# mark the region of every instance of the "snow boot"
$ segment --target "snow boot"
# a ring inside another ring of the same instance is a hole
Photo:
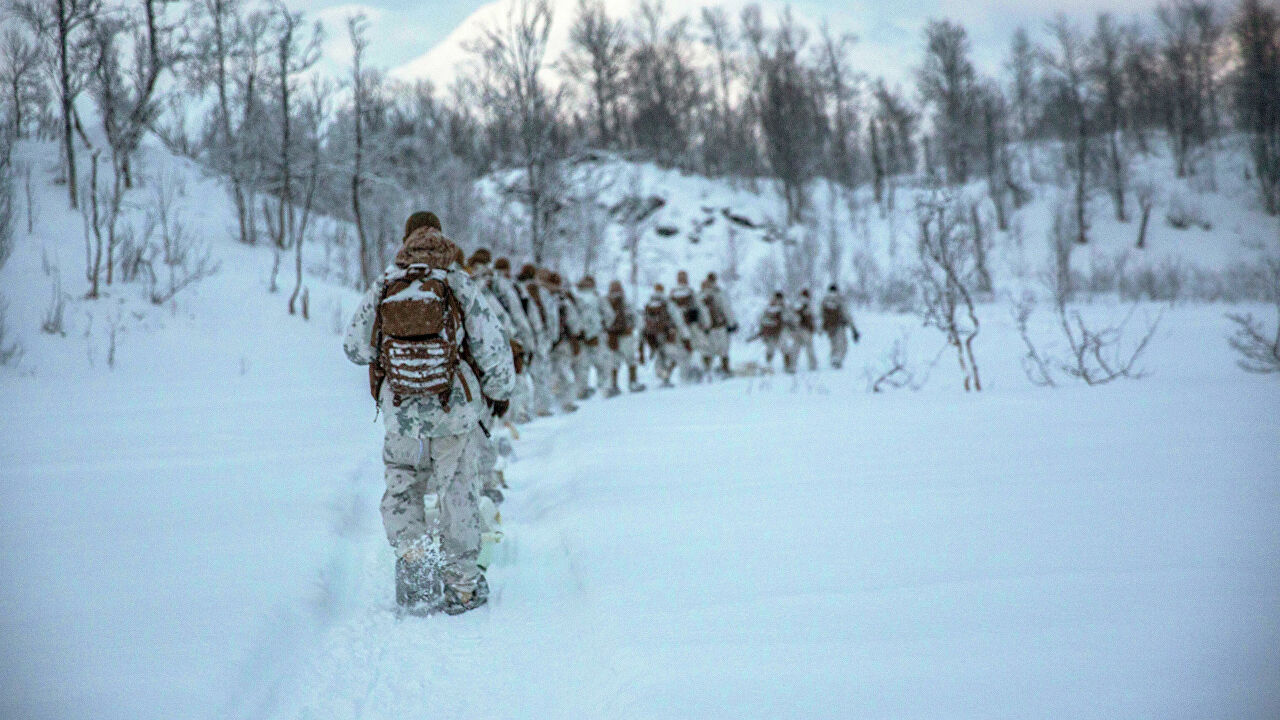
[[[567,414],[575,412],[579,409],[577,405],[572,402],[566,402],[561,405],[561,409],[563,413]]]
[[[429,547],[419,544],[397,558],[395,567],[396,591],[396,599],[398,607],[412,614],[423,615],[433,613],[444,599],[444,584],[439,572],[436,556]]]
[[[595,389],[587,387],[583,389],[577,396],[577,400],[581,401],[585,401],[591,398],[595,393]]]
[[[445,587],[442,608],[445,613],[452,616],[461,614],[479,607],[487,603],[489,592],[489,586],[484,575],[480,574],[473,590],[459,589],[453,586]]]
[[[495,487],[491,488],[486,488],[481,491],[482,495],[492,500],[495,505],[498,505],[502,503],[504,499],[503,493]]]
[[[636,366],[632,365],[628,369],[628,386],[629,392],[635,393],[638,392],[643,392],[646,388],[646,386],[638,381],[638,370]]]

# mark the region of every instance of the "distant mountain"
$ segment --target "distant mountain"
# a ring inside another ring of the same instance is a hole
[[[497,0],[479,8],[454,29],[446,38],[424,54],[392,70],[390,74],[398,79],[430,79],[440,86],[446,86],[455,79],[474,58],[468,47],[482,38],[487,29],[504,26],[513,7],[518,7],[518,0]],[[666,3],[666,10],[669,21],[688,15],[691,24],[690,35],[697,39],[702,33],[698,18],[702,7],[723,6],[735,23],[742,9],[751,4],[760,5],[767,25],[772,25],[788,5],[780,2],[749,2],[745,0],[710,1],[706,0],[691,0],[690,2]],[[546,61],[551,66],[569,46],[569,31],[577,12],[579,0],[551,0],[552,18]],[[643,0],[602,0],[611,19],[635,17]],[[806,16],[793,8],[793,15],[799,22],[816,30],[822,18]],[[556,79],[555,67],[551,67],[550,72],[551,79]],[[839,27],[833,18],[833,28],[851,30]]]

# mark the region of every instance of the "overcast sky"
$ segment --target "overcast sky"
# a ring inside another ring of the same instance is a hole
[[[1145,16],[1158,0],[1039,0],[977,0],[969,2],[945,2],[941,0],[797,0],[790,3],[796,14],[817,20],[826,17],[835,28],[855,32],[861,40],[853,59],[867,75],[903,79],[921,58],[921,28],[930,17],[945,17],[962,22],[971,34],[977,63],[986,70],[994,70],[1006,51],[1011,33],[1021,24],[1038,31],[1056,12],[1065,12],[1085,23],[1098,11],[1110,11],[1123,21],[1138,13]],[[477,9],[488,3],[484,0],[366,0],[360,3],[329,0],[287,0],[290,6],[324,22],[328,30],[327,54],[334,66],[345,66],[349,58],[349,44],[346,38],[345,17],[363,11],[370,19],[370,59],[374,66],[390,70],[425,54]],[[667,0],[668,12],[690,7],[691,3]],[[785,2],[764,1],[767,18],[771,9],[785,7]],[[577,0],[552,0],[558,7],[573,7]],[[748,0],[730,0],[727,4],[738,8]],[[557,22],[567,22],[569,17],[557,17]],[[610,6],[626,0],[608,0]]]

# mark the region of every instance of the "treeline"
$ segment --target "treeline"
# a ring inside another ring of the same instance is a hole
[[[849,60],[854,37],[800,22],[787,11],[769,18],[755,5],[734,16],[719,7],[679,16],[658,2],[642,1],[633,17],[611,17],[600,0],[580,0],[571,17],[554,17],[547,0],[515,0],[506,18],[470,45],[473,66],[449,87],[395,81],[367,63],[371,38],[364,17],[352,17],[343,29],[354,59],[340,78],[317,71],[324,29],[275,0],[129,0],[11,0],[0,41],[0,81],[6,138],[40,135],[60,142],[69,204],[85,203],[84,154],[92,157],[94,211],[108,284],[121,240],[113,225],[127,190],[140,180],[134,162],[146,131],[223,175],[236,210],[239,241],[295,251],[301,287],[301,246],[318,210],[352,223],[361,281],[368,282],[384,266],[399,236],[399,219],[425,201],[449,220],[450,233],[464,241],[489,240],[502,211],[477,202],[474,180],[500,168],[518,169],[520,182],[504,189],[523,209],[519,225],[502,231],[536,260],[546,259],[569,233],[567,161],[602,150],[713,176],[777,182],[791,224],[808,219],[813,182],[826,179],[846,191],[870,186],[877,202],[891,204],[901,182],[982,183],[1003,227],[1012,209],[1029,199],[1037,168],[1029,149],[1051,139],[1071,201],[1069,234],[1087,243],[1090,199],[1102,189],[1120,221],[1149,213],[1151,191],[1130,173],[1134,156],[1167,148],[1178,175],[1215,181],[1214,152],[1227,133],[1248,143],[1251,179],[1268,214],[1280,214],[1280,9],[1265,0],[1245,0],[1232,7],[1194,0],[1173,0],[1143,19],[1123,20],[1107,13],[1083,24],[1061,17],[1013,35],[1001,71],[993,77],[977,70],[966,28],[950,19],[928,22],[908,88],[869,76]],[[551,23],[570,23],[570,45],[560,57],[549,55]]]

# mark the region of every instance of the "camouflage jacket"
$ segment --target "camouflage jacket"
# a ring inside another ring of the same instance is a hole
[[[379,403],[388,432],[410,437],[425,438],[459,435],[472,432],[480,422],[489,423],[489,412],[483,397],[499,400],[509,399],[515,384],[515,372],[508,338],[499,318],[478,285],[461,269],[455,266],[449,270],[447,282],[461,304],[464,318],[461,342],[466,343],[484,378],[479,380],[468,363],[460,361],[450,400],[450,410],[446,412],[436,397],[413,397],[404,399],[398,408],[393,403],[390,388],[384,384]],[[345,354],[354,364],[367,365],[375,361],[377,354],[372,337],[377,309],[385,284],[403,271],[393,266],[364,295],[348,327],[344,343]],[[464,383],[472,397],[468,401]]]
[[[529,352],[534,352],[537,342],[535,332],[526,313],[514,284],[510,279],[494,272],[491,268],[485,267],[478,271],[474,277],[479,282],[486,285],[489,293],[508,315],[514,327],[516,340]]]
[[[593,289],[580,289],[575,292],[582,330],[584,337],[589,340],[601,338],[605,333],[605,329],[613,324],[614,316],[613,307]]]
[[[716,308],[723,314],[726,327],[734,327],[737,323],[726,293],[718,285],[701,289],[700,298],[708,316],[708,321],[711,322],[712,306]]]

